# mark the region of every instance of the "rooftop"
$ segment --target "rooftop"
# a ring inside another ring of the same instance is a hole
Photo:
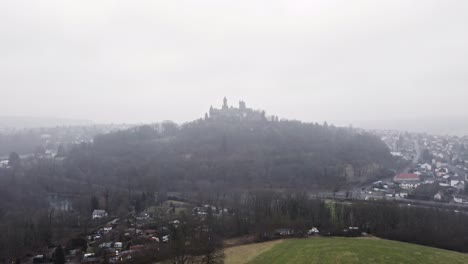
[[[412,173],[403,173],[398,175],[397,176],[396,174],[395,179],[402,180],[407,180],[418,179],[419,181],[420,176]]]

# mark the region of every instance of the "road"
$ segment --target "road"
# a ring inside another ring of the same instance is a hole
[[[370,199],[368,200],[386,201],[394,203],[401,207],[429,208],[436,208],[445,210],[449,211],[453,211],[458,213],[468,215],[468,204],[446,203],[439,202],[433,201],[428,201],[414,200],[398,197],[386,197],[382,195],[365,194]],[[352,203],[358,200],[366,200],[361,197],[351,197],[347,198],[344,193],[335,193],[337,194],[329,193],[321,193],[317,194],[309,194],[309,199],[321,199],[334,200],[340,202]]]
[[[409,171],[415,167],[416,167],[420,160],[422,155],[422,152],[421,147],[417,139],[415,139],[413,140],[414,146],[414,148],[416,152],[416,154],[411,163],[411,164],[406,167],[403,171],[404,173],[408,173]]]

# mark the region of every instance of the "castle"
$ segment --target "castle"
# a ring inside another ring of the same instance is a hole
[[[221,120],[219,119],[228,120],[239,120],[260,121],[264,121],[268,120],[266,116],[265,111],[259,111],[251,109],[246,107],[246,103],[243,101],[239,101],[239,106],[236,108],[232,106],[228,106],[228,102],[226,97],[224,97],[223,102],[221,109],[217,109],[210,106],[209,113],[205,114],[205,119],[210,120]]]

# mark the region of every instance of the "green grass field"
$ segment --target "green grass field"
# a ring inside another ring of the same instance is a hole
[[[314,263],[326,264],[330,263],[337,264],[370,263],[375,264],[392,263],[422,263],[426,264],[453,263],[468,263],[468,255],[450,251],[410,244],[380,239],[364,238],[334,238],[320,238],[284,240],[279,242],[270,242],[237,247],[231,248],[226,250],[226,264],[316,264]]]

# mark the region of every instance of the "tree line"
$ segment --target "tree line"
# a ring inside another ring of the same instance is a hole
[[[222,216],[218,217],[214,229],[225,237],[236,237],[246,235],[253,235],[260,241],[271,239],[275,237],[275,229],[287,229],[294,230],[294,235],[300,237],[306,236],[308,230],[315,227],[319,230],[321,235],[334,235],[345,236],[350,227],[356,227],[360,230],[359,235],[365,233],[388,239],[430,246],[463,252],[468,252],[468,215],[464,212],[435,208],[427,208],[397,204],[386,201],[347,201],[341,202],[310,199],[305,193],[287,194],[265,191],[237,194],[235,198],[225,200],[217,200],[222,204],[228,204],[233,209],[230,217]]]

